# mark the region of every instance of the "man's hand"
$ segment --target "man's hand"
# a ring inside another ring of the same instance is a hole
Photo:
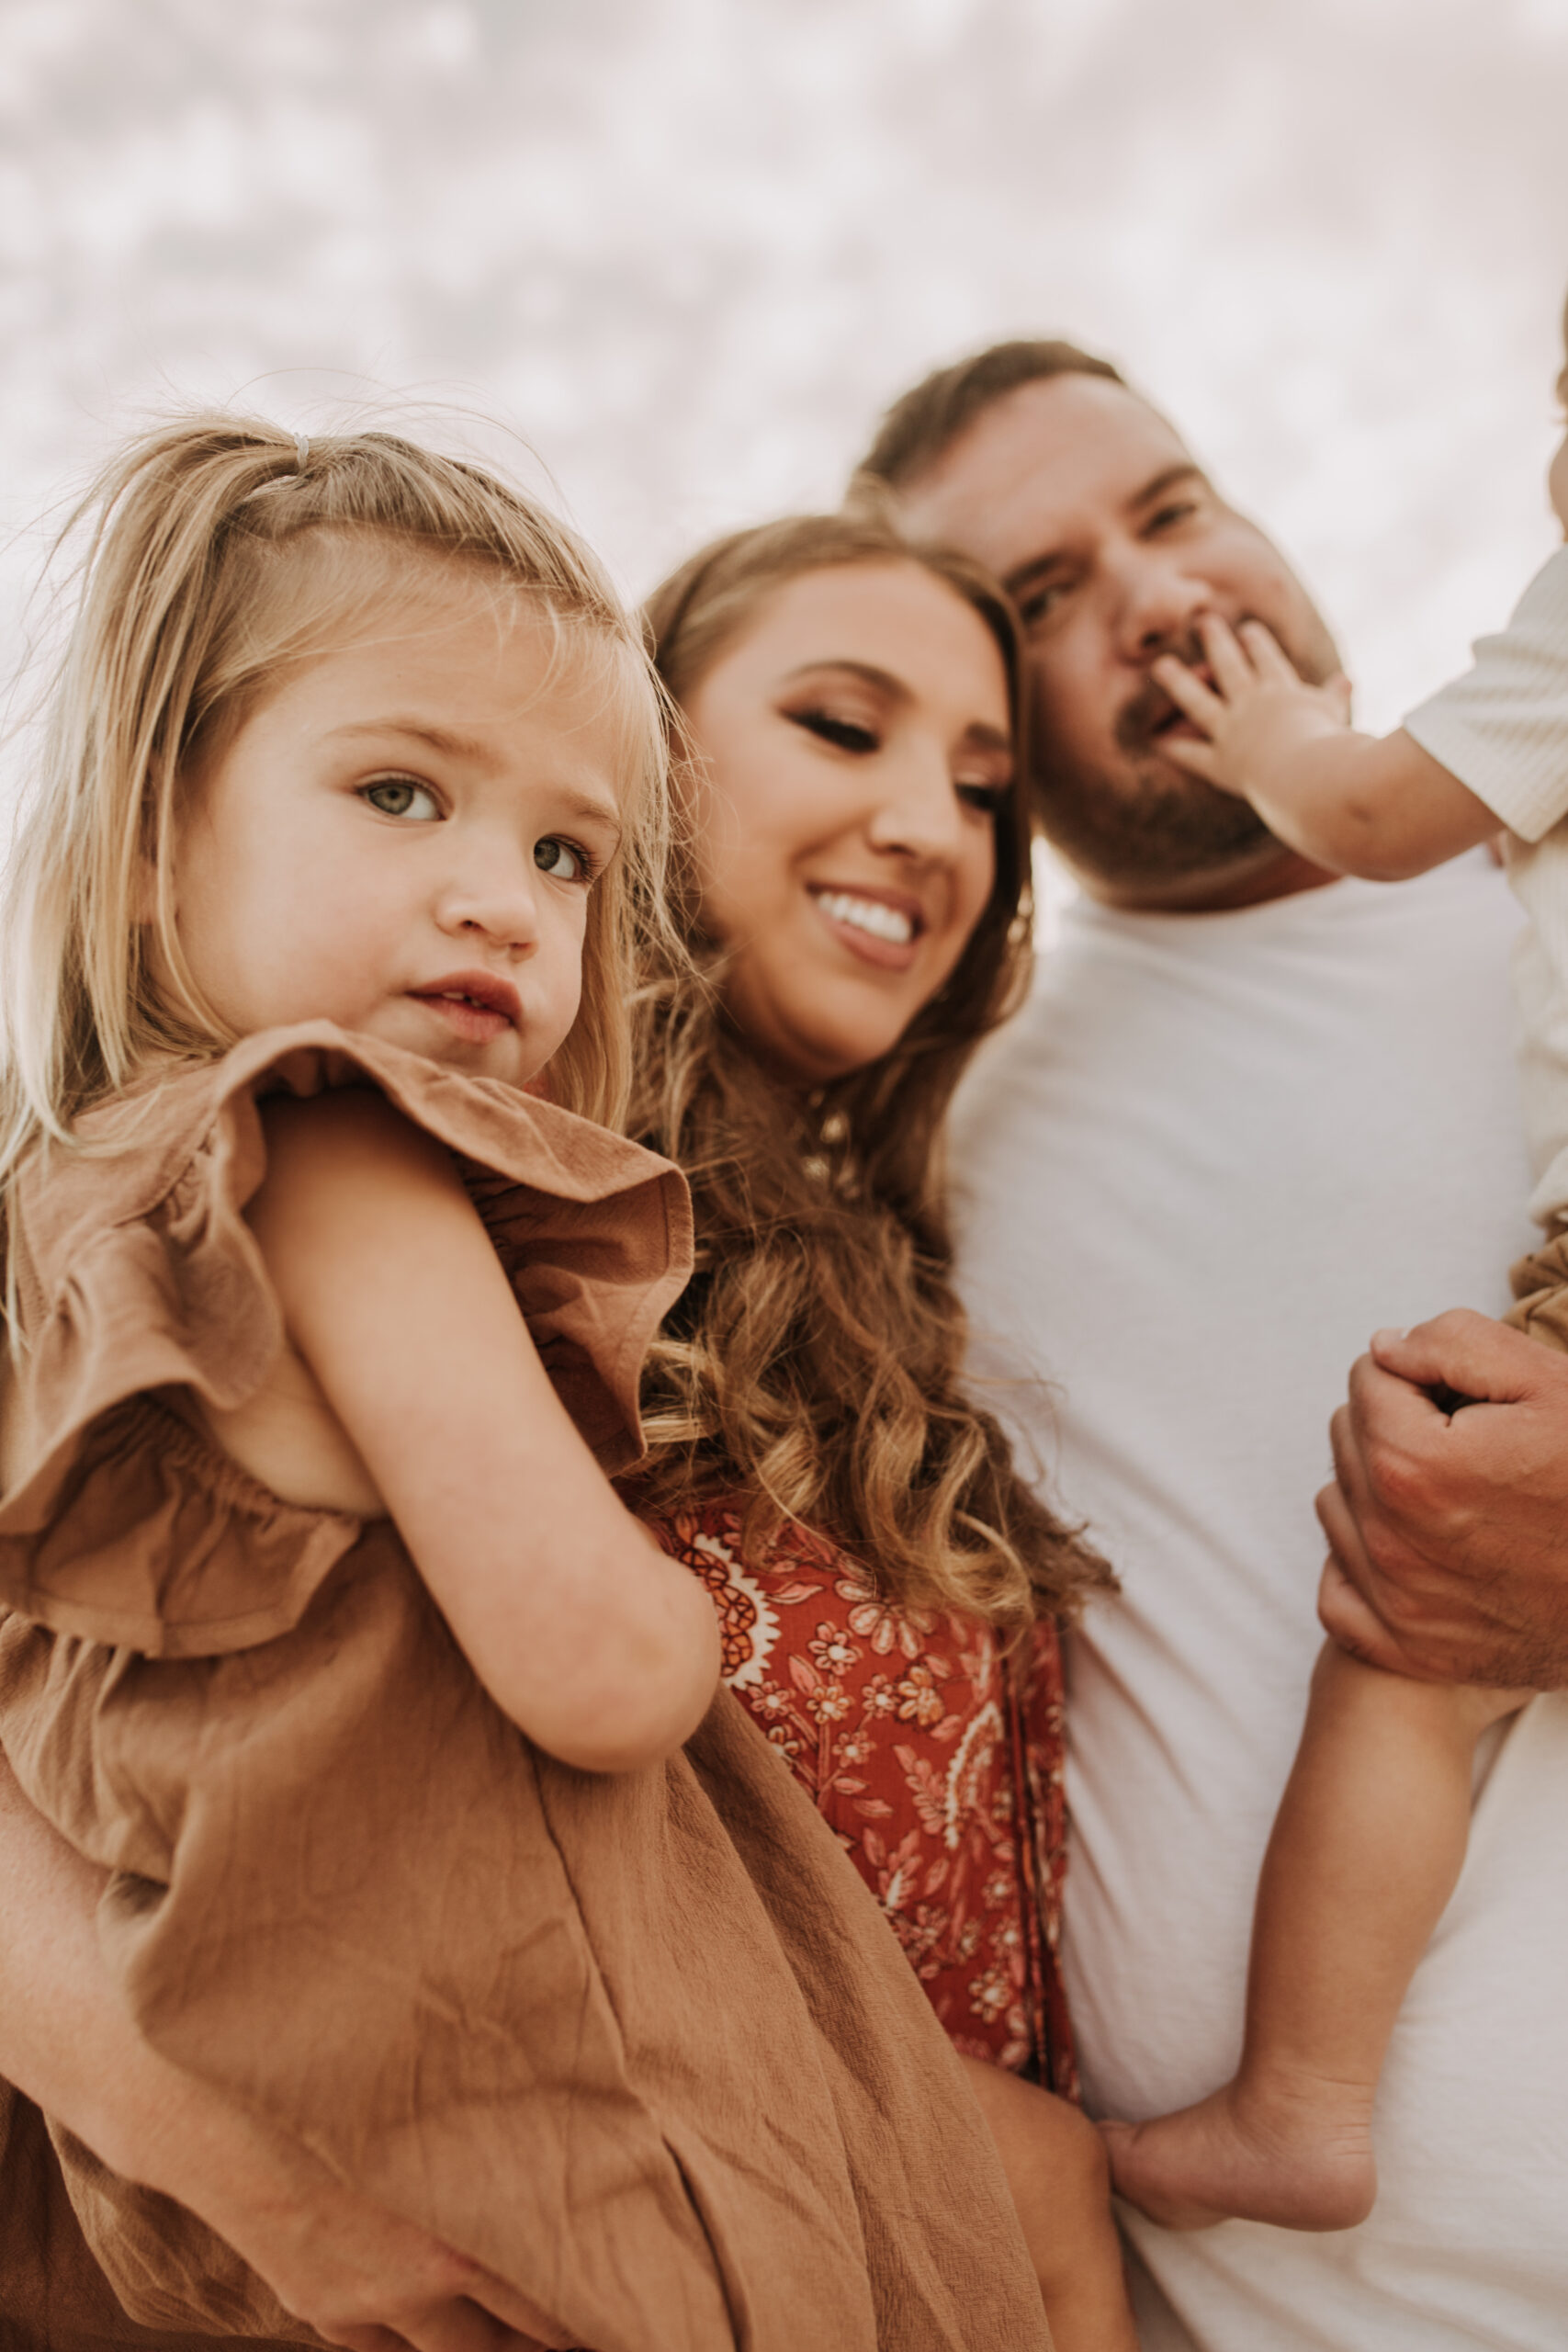
[[[1255,620],[1243,620],[1235,632],[1217,615],[1202,615],[1197,623],[1213,680],[1212,684],[1172,654],[1153,662],[1150,674],[1203,735],[1202,742],[1178,736],[1163,740],[1161,749],[1172,761],[1224,790],[1251,798],[1270,780],[1284,760],[1303,745],[1347,731],[1350,711],[1350,685],[1342,674],[1320,687],[1304,682],[1267,627]]]
[[[1331,1638],[1371,1665],[1426,1679],[1538,1689],[1568,1687],[1568,1358],[1507,1327],[1468,1310],[1454,1310],[1404,1333],[1380,1332],[1351,1373],[1349,1398],[1331,1424],[1337,1479],[1318,1496],[1317,1510],[1332,1551],[1320,1592],[1319,1615]]]

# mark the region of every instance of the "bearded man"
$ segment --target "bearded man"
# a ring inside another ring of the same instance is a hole
[[[1562,2344],[1568,2303],[1568,1361],[1498,1326],[1529,1187],[1513,1077],[1506,965],[1517,917],[1483,854],[1393,888],[1332,877],[1276,842],[1249,807],[1184,772],[1163,748],[1187,726],[1150,674],[1161,653],[1200,661],[1198,615],[1264,621],[1311,679],[1339,671],[1331,636],[1282,555],[1217,492],[1171,425],[1105,363],[1062,343],[1012,343],[932,376],[894,406],[863,467],[915,534],[949,540],[991,565],[1019,605],[1032,675],[1032,775],[1044,831],[1081,885],[1030,1004],[988,1054],[962,1103],[953,1150],[978,1370],[1008,1374],[997,1397],[1122,1573],[1122,1599],[1096,1609],[1071,1645],[1068,1788],[1074,1826],[1065,1957],[1090,2109],[1134,2120],[1185,2105],[1230,2077],[1239,2054],[1252,1895],[1319,1642],[1314,1492],[1330,1464],[1325,1428],[1375,1326],[1417,1326],[1357,1363],[1319,1510],[1332,1545],[1323,1621],[1371,1662],[1423,1675],[1542,1689],[1483,1754],[1468,1865],[1401,2014],[1376,2110],[1379,2202],[1362,2226],[1318,2237],[1236,2222],[1182,2235],[1126,2214],[1143,2342],[1158,2352],[1545,2352]]]

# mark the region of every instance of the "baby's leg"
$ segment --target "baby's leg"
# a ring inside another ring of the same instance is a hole
[[[1329,1644],[1317,1662],[1303,1738],[1264,1860],[1256,1906],[1243,2058],[1235,2080],[1197,2105],[1142,2125],[1105,2124],[1116,2188],[1166,2227],[1199,2228],[1229,2215],[1314,2231],[1350,2227],[1371,2210],[1376,2185],[1369,2127],[1388,2040],[1412,1975],[1457,1882],[1467,1848],[1474,1744],[1485,1725],[1522,1705],[1530,1693],[1419,1683],[1363,1665]]]
[[[979,2060],[964,2059],[965,2071],[997,2143],[1045,2305],[1055,2352],[1136,2352],[1136,2339],[1125,2288],[1119,2240],[1111,2212],[1105,2144],[1087,2117],[1071,2104],[1002,2069]]]

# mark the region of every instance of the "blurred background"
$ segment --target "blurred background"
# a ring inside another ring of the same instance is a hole
[[[1172,415],[1237,500],[1265,519],[1303,567],[1339,633],[1374,726],[1462,664],[1470,636],[1499,622],[1553,536],[1543,491],[1568,265],[1568,0],[0,0],[1,620],[11,652],[49,514],[129,424],[181,400],[237,401],[308,430],[344,404],[465,402],[493,418],[492,454],[523,435],[555,495],[637,594],[700,537],[781,508],[833,502],[883,403],[931,365],[1006,334],[1061,332],[1108,353]]]

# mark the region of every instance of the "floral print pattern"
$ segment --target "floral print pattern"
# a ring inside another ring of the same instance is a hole
[[[784,1529],[761,1564],[743,1558],[739,1507],[716,1502],[654,1522],[653,1532],[707,1587],[720,1619],[725,1679],[803,1784],[872,1889],[956,2048],[1077,2094],[1056,1957],[1065,1860],[1061,1659],[1054,1626],[1037,1625],[1021,1661],[1009,1662],[991,1626],[954,1612],[895,1607],[870,1590],[854,1564],[829,1540],[797,1525]]]

